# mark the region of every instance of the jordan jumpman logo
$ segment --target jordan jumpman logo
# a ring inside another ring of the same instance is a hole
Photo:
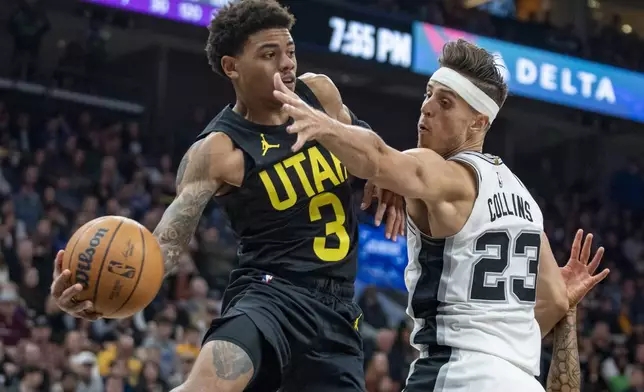
[[[269,144],[266,140],[264,134],[261,134],[261,138],[262,140],[261,144],[262,148],[262,156],[265,156],[267,152],[270,148],[278,148],[281,146],[278,144]]]

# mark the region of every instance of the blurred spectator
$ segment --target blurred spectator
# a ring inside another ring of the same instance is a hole
[[[79,378],[77,374],[73,372],[69,371],[63,371],[61,374],[60,381],[56,383],[52,386],[52,392],[76,392],[79,386]]]
[[[20,299],[16,290],[13,286],[7,285],[0,290],[0,337],[4,346],[16,346],[20,340],[29,336],[28,322],[28,317],[25,311],[19,304]]]
[[[206,320],[211,318],[209,315],[209,304],[207,300],[208,290],[208,283],[202,278],[195,275],[190,282],[190,291],[189,298],[184,302],[183,309],[190,314],[191,322],[194,325],[200,325]]]
[[[168,384],[170,388],[174,388],[182,384],[187,378],[194,364],[196,357],[193,352],[189,351],[182,351],[178,353],[179,360],[179,364],[177,370],[173,374],[168,380]]]
[[[7,390],[9,392],[22,392],[26,391],[43,392],[48,391],[48,386],[45,381],[44,371],[38,367],[30,366],[24,366],[21,370],[15,383],[10,386]]]
[[[630,387],[627,392],[644,392],[644,372],[642,369],[641,365],[637,365],[639,366],[634,367],[631,374],[630,379]]]
[[[174,325],[172,320],[166,316],[161,316],[156,319],[156,327],[152,335],[149,336],[144,343],[144,346],[148,348],[158,349],[159,351],[158,365],[160,366],[162,374],[167,375],[172,374],[176,363],[176,345],[172,339],[174,332]]]
[[[31,340],[39,349],[39,358],[38,362],[51,374],[55,374],[56,371],[61,363],[64,363],[66,357],[63,349],[58,345],[51,341],[52,331],[49,321],[46,316],[42,315],[35,318],[33,326],[31,330]]]
[[[50,28],[50,23],[45,13],[41,8],[38,0],[20,0],[17,8],[11,16],[9,20],[9,30],[13,38],[13,42],[14,46],[12,58],[12,75],[14,78],[27,79],[33,78],[37,68],[38,55],[44,35]]]
[[[161,375],[161,370],[159,364],[153,361],[146,361],[143,365],[142,371],[137,385],[134,389],[135,392],[163,392],[169,390],[167,384],[163,379]]]
[[[381,392],[382,384],[388,385],[390,384],[389,379],[389,364],[387,356],[385,353],[376,353],[372,358],[365,372],[365,380],[366,390],[369,392]]]
[[[135,356],[135,343],[133,337],[126,335],[121,335],[116,343],[107,343],[105,349],[99,353],[97,358],[100,376],[109,377],[113,370],[111,367],[116,364],[120,366],[122,364],[126,369],[122,372],[127,384],[133,387],[138,383],[138,379],[141,371],[142,365],[141,361]]]
[[[363,311],[364,321],[374,328],[379,329],[388,327],[389,323],[383,309],[379,302],[377,297],[378,293],[375,287],[367,287],[364,291],[359,301],[359,305]]]
[[[130,377],[128,377],[128,369],[125,361],[120,359],[114,359],[109,365],[107,373],[103,379],[105,392],[133,392],[134,390],[129,381]]]
[[[197,328],[192,326],[188,326],[183,329],[183,336],[181,342],[176,347],[176,351],[178,356],[185,356],[195,358],[198,356],[200,350],[201,344],[200,337],[202,332]]]
[[[389,375],[395,390],[402,390],[410,370],[411,363],[418,357],[418,351],[410,345],[410,329],[408,325],[408,321],[401,321],[398,327],[395,340],[388,357],[390,366],[389,369]]]
[[[20,113],[16,122],[16,125],[12,135],[14,142],[17,146],[17,150],[23,153],[28,153],[32,151],[35,146],[34,145],[35,142],[33,133],[31,127],[31,123],[29,114],[25,113]]]
[[[27,229],[30,233],[34,230],[39,219],[43,211],[40,196],[37,192],[38,191],[37,186],[39,174],[39,169],[35,166],[28,166],[24,173],[24,180],[21,185],[19,193],[15,195],[13,199],[16,217],[25,223]]]
[[[96,365],[96,357],[91,351],[84,351],[69,358],[70,367],[77,376],[79,380],[77,392],[100,392],[104,391],[103,382],[101,378]]]

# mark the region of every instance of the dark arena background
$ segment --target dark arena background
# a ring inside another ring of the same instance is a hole
[[[70,235],[82,224],[104,214],[131,216],[153,231],[165,208],[173,200],[175,172],[182,154],[213,116],[235,97],[230,84],[209,69],[204,51],[209,19],[227,0],[1,0],[0,5],[0,359],[0,391],[167,391],[184,381],[199,350],[200,340],[211,319],[219,315],[221,294],[236,259],[236,241],[222,212],[214,205],[208,208],[177,273],[170,277],[151,306],[130,319],[84,322],[61,313],[49,296],[55,252],[65,246]],[[584,299],[578,311],[579,347],[584,391],[644,391],[644,176],[644,41],[644,3],[638,0],[468,0],[282,0],[298,18],[293,34],[298,47],[299,71],[330,75],[342,93],[345,103],[398,150],[416,146],[416,124],[427,78],[438,68],[437,57],[444,42],[463,37],[497,54],[512,94],[490,132],[485,151],[499,155],[519,175],[539,202],[556,259],[565,264],[574,232],[579,227],[596,234],[596,242],[606,247],[604,266],[612,269],[611,276]],[[361,216],[359,275],[356,297],[364,311],[365,366],[368,392],[400,392],[415,352],[410,347],[403,273],[407,260],[406,241],[388,242],[367,213]],[[544,339],[541,380],[545,380],[551,354],[551,338]],[[361,199],[362,183],[355,180],[356,204]]]

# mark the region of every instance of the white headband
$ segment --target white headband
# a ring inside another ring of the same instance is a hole
[[[498,105],[486,94],[482,91],[469,80],[456,71],[446,67],[441,67],[433,74],[430,80],[441,83],[455,92],[466,101],[469,105],[482,114],[486,115],[490,124],[494,121],[500,109]]]

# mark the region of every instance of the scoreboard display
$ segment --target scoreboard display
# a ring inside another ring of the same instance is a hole
[[[311,46],[319,50],[330,52],[378,63],[405,68],[410,68],[412,64],[412,23],[408,21],[400,21],[384,16],[356,11],[351,8],[336,7],[310,0],[288,0],[283,1],[296,16],[297,22],[293,30],[296,43]],[[83,0],[88,2],[150,15],[166,19],[203,26],[207,26],[217,10],[233,0]]]
[[[161,18],[198,25],[207,26],[216,10],[232,0],[84,0],[85,2],[98,4],[130,11],[147,14]]]
[[[370,13],[352,8],[338,7],[333,7],[320,3],[294,0],[285,2],[297,18],[297,22],[293,29],[293,35],[297,44],[304,44],[320,50],[339,54],[368,61],[408,69],[412,64],[413,36],[412,23],[407,20],[393,19],[387,15]]]

